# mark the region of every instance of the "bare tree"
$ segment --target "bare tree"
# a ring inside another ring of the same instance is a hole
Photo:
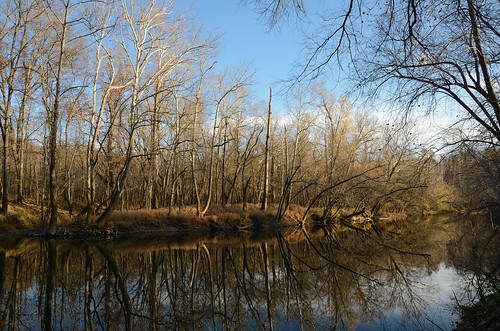
[[[30,20],[30,41],[23,50],[21,71],[18,79],[18,90],[20,95],[17,99],[17,117],[15,117],[16,129],[15,143],[13,144],[14,156],[17,174],[17,196],[16,201],[19,203],[23,201],[26,187],[28,186],[28,182],[25,176],[25,154],[28,135],[30,134],[30,119],[34,112],[32,110],[34,103],[36,105],[35,96],[40,87],[40,72],[36,69],[44,66],[49,57],[45,54],[52,36],[46,36],[43,28],[37,27],[35,23],[40,16],[42,12],[33,2],[30,7],[33,12],[33,20]],[[41,1],[37,5],[42,6]]]
[[[187,40],[182,38],[184,33],[183,21],[174,19],[171,13],[173,2],[169,1],[161,4],[152,1],[146,5],[136,2],[123,0],[121,4],[122,21],[119,30],[119,34],[114,40],[123,52],[131,71],[130,84],[130,93],[128,100],[129,114],[123,114],[123,118],[127,120],[126,127],[121,128],[126,142],[123,162],[120,170],[117,175],[107,208],[103,214],[99,217],[98,222],[102,222],[110,215],[123,191],[132,160],[137,157],[136,144],[137,132],[143,127],[147,125],[148,112],[147,100],[154,98],[171,89],[174,86],[164,86],[162,82],[174,69],[184,64],[207,48],[207,44],[195,34],[193,38]],[[158,112],[158,108],[154,108],[152,113],[155,118],[154,112]],[[153,107],[159,107],[158,101]]]
[[[112,30],[115,23],[111,20],[116,16],[116,7],[108,4],[97,3],[93,3],[90,9],[91,14],[90,19],[86,24],[95,46],[95,58],[91,80],[92,84],[92,106],[90,112],[88,138],[86,156],[86,177],[87,223],[94,214],[95,196],[95,169],[98,159],[97,142],[104,117],[105,109],[108,104],[108,100],[113,90],[121,90],[127,87],[133,81],[123,82],[116,82],[117,71],[114,57],[117,56],[104,45]],[[103,65],[108,69],[103,72]],[[94,29],[97,33],[92,33]]]
[[[271,126],[272,100],[272,88],[270,88],[269,104],[268,108],[267,125],[266,134],[265,147],[264,174],[263,192],[261,209],[265,210],[267,209],[269,189],[269,158],[270,154],[269,143]]]
[[[215,77],[216,85],[214,100],[215,111],[213,123],[213,128],[210,140],[209,151],[209,161],[208,186],[207,199],[203,208],[198,211],[199,216],[203,216],[209,208],[211,201],[214,182],[215,153],[216,149],[220,146],[220,141],[217,141],[217,137],[220,135],[219,128],[223,127],[219,121],[222,121],[221,112],[222,108],[225,104],[226,99],[230,98],[233,94],[237,94],[248,84],[252,74],[248,72],[248,68],[244,68],[240,70],[228,71],[227,75],[220,75]]]
[[[7,1],[2,4],[3,16],[0,25],[0,37],[5,45],[2,55],[3,60],[0,70],[0,82],[1,100],[0,107],[2,118],[0,125],[3,145],[2,162],[2,207],[0,211],[3,215],[7,212],[9,187],[7,159],[11,151],[11,144],[15,153],[14,155],[17,159],[19,183],[22,175],[23,138],[25,107],[32,88],[33,72],[32,62],[36,62],[40,56],[38,49],[41,30],[34,29],[33,23],[40,15],[40,3],[36,1],[30,5],[20,1]],[[20,80],[24,80],[24,93],[18,106],[19,112],[17,119],[17,129],[18,139],[13,139],[14,131],[12,125],[15,106],[19,89],[17,85]],[[22,200],[22,186],[18,186],[18,200]]]
[[[191,172],[193,189],[195,197],[196,208],[196,212],[197,216],[202,216],[201,201],[200,192],[197,178],[196,173],[196,158],[197,148],[196,144],[197,138],[197,134],[198,118],[199,118],[202,106],[202,94],[201,96],[205,76],[215,65],[215,63],[211,64],[207,69],[204,65],[204,62],[202,62],[199,69],[200,73],[197,86],[194,97],[193,114],[191,132],[190,163]]]
[[[75,22],[69,18],[78,8],[80,4],[71,2],[71,0],[67,0],[54,4],[48,2],[45,11],[56,36],[56,43],[54,47],[57,52],[54,64],[55,70],[52,65],[48,65],[48,71],[55,71],[52,75],[46,78],[53,80],[55,86],[52,92],[52,103],[46,102],[46,108],[48,116],[48,125],[49,129],[48,140],[49,175],[48,181],[49,205],[50,219],[47,231],[47,235],[55,235],[57,228],[57,180],[56,173],[57,151],[58,124],[59,122],[61,97],[63,93],[63,69],[67,47],[68,35],[70,26]]]
[[[312,184],[301,175],[310,176],[319,169],[307,163],[312,161],[310,157],[306,146],[310,144],[310,134],[317,117],[312,111],[311,107],[314,101],[315,96],[309,90],[298,85],[292,99],[290,99],[288,107],[291,114],[291,123],[284,125],[282,139],[283,156],[282,161],[282,187],[280,199],[278,204],[277,219],[281,219],[284,215],[294,197]],[[301,187],[294,193],[294,187],[300,183]]]
[[[156,36],[153,34],[152,30],[160,28],[162,23],[162,19],[168,15],[168,10],[172,4],[167,2],[163,7],[157,7],[154,1],[149,4],[149,6],[143,7],[133,1],[127,2],[121,0],[121,13],[123,22],[120,28],[120,37],[114,39],[126,55],[126,59],[131,68],[132,74],[130,81],[131,92],[129,104],[128,126],[125,130],[127,144],[123,164],[117,176],[115,184],[107,207],[105,211],[96,222],[101,222],[106,219],[110,215],[122,193],[124,187],[131,162],[135,154],[135,140],[136,132],[141,123],[140,105],[145,94],[150,86],[155,83],[161,71],[147,75],[147,68],[160,49],[154,46]]]

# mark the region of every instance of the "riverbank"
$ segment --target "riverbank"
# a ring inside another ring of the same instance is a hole
[[[85,215],[72,216],[65,210],[60,209],[58,219],[58,229],[56,237],[63,238],[88,239],[96,239],[116,237],[129,237],[153,235],[159,235],[225,232],[232,233],[249,231],[254,232],[283,229],[289,227],[303,226],[302,220],[307,208],[291,204],[282,219],[276,220],[277,205],[270,205],[267,211],[260,210],[260,204],[248,204],[244,211],[241,204],[223,207],[219,206],[211,206],[203,217],[196,216],[196,209],[192,206],[186,206],[170,210],[166,208],[151,210],[144,209],[114,212],[106,222],[97,223],[95,218],[88,222]],[[0,236],[13,236],[44,237],[46,225],[41,218],[41,209],[38,205],[28,203],[18,204],[11,203],[7,215],[0,215]],[[309,225],[324,224],[333,224],[344,227],[365,230],[371,227],[374,220],[382,223],[406,218],[405,214],[380,215],[374,218],[364,213],[356,213],[352,215],[352,211],[346,210],[340,212],[336,218],[325,221],[320,217],[321,209],[310,211],[305,224]]]
[[[57,237],[70,238],[87,238],[97,239],[101,238],[159,234],[227,232],[250,231],[258,231],[283,228],[296,225],[298,219],[305,209],[299,206],[292,205],[289,210],[281,220],[277,221],[275,217],[275,210],[262,211],[257,204],[250,204],[247,210],[243,210],[241,205],[228,206],[224,208],[218,206],[210,207],[204,217],[196,217],[196,209],[191,206],[187,206],[170,210],[166,208],[151,210],[142,210],[116,211],[104,222],[97,224],[93,218],[89,223],[84,215],[71,216],[67,211],[60,210],[58,217],[58,226]],[[41,217],[41,208],[33,204],[24,203],[22,204],[11,204],[7,215],[0,215],[0,235],[19,236],[45,236],[45,227]]]
[[[245,211],[240,204],[223,207],[219,206],[211,206],[203,217],[196,216],[196,208],[192,206],[184,206],[180,208],[163,208],[151,210],[141,209],[134,210],[116,211],[104,222],[98,224],[95,218],[88,221],[85,214],[71,215],[67,210],[59,209],[57,237],[63,238],[88,239],[95,239],[117,237],[130,237],[147,235],[226,232],[231,233],[246,231],[256,232],[308,225],[334,225],[338,227],[359,230],[368,230],[374,223],[379,224],[406,219],[408,215],[400,213],[384,213],[373,216],[366,211],[356,212],[348,209],[340,210],[334,218],[326,220],[321,217],[322,209],[318,208],[309,210],[308,216],[304,224],[302,218],[306,212],[306,208],[298,205],[291,204],[282,218],[277,221],[276,217],[278,206],[270,204],[267,211],[262,211],[259,204],[248,204]],[[15,204],[11,202],[7,215],[0,215],[0,236],[13,236],[44,237],[47,226],[41,218],[42,210],[40,206],[30,203]],[[449,215],[449,212],[441,211],[432,215],[436,216],[443,212]]]

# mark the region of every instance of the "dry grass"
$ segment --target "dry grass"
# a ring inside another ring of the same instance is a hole
[[[294,204],[290,205],[283,218],[277,222],[275,217],[278,205],[270,204],[267,211],[260,210],[260,204],[247,204],[247,210],[243,211],[241,203],[224,207],[220,206],[211,206],[204,217],[196,216],[196,206],[184,206],[180,208],[175,208],[169,213],[168,208],[149,210],[144,209],[119,212],[114,212],[106,222],[99,224],[93,222],[87,223],[85,216],[72,217],[61,208],[59,214],[58,231],[61,236],[83,239],[94,239],[98,240],[108,237],[122,236],[141,238],[147,238],[148,243],[160,233],[164,236],[174,236],[180,239],[210,233],[212,238],[227,240],[226,236],[235,236],[237,242],[248,239],[250,233],[271,234],[274,229],[297,225],[304,215],[306,208]],[[24,203],[19,205],[13,203],[9,207],[9,213],[5,216],[0,216],[0,236],[3,232],[4,242],[9,246],[6,240],[12,234],[40,233],[40,208],[33,204]],[[318,208],[309,212],[309,220],[305,223],[313,227],[316,218],[320,219],[322,210]],[[351,210],[340,210],[339,214],[347,213]],[[296,229],[294,226],[288,229]]]
[[[26,203],[24,204],[9,204],[8,211],[6,215],[0,215],[0,231],[5,232],[11,232],[22,231],[28,229],[34,229],[39,227],[40,221],[40,207],[30,204]]]
[[[181,208],[174,208],[169,215],[169,210],[165,208],[154,210],[146,210],[144,209],[113,213],[110,218],[104,226],[121,232],[123,231],[127,232],[131,230],[139,231],[156,230],[170,230],[175,229],[179,230],[214,229],[237,229],[246,228],[252,226],[261,228],[263,227],[276,225],[271,213],[259,210],[257,205],[249,205],[248,210],[243,211],[241,204],[224,207],[218,206],[211,206],[204,217],[197,217],[195,206],[184,206]]]
[[[252,227],[256,229],[263,229],[281,226],[296,224],[298,219],[300,219],[305,211],[305,208],[297,205],[291,205],[283,220],[278,223],[275,219],[275,215],[277,206],[271,204],[268,211],[262,211],[259,204],[247,204],[247,210],[243,211],[242,204],[237,204],[224,207],[220,206],[211,206],[206,213],[204,217],[196,217],[196,206],[185,206],[181,208],[174,208],[169,215],[168,209],[148,210],[135,210],[124,212],[115,212],[108,221],[106,226],[121,231],[126,231],[134,228],[138,230],[152,228],[159,230],[166,229],[182,229],[191,230],[211,228],[210,229],[234,230]]]
[[[79,235],[83,237],[87,234],[97,236],[118,234],[155,233],[159,231],[176,233],[177,232],[204,232],[214,230],[230,230],[255,229],[264,230],[284,226],[297,224],[305,211],[303,207],[296,205],[291,205],[282,220],[276,221],[275,217],[277,210],[277,205],[270,204],[267,211],[260,210],[260,204],[248,204],[245,212],[240,204],[225,206],[211,206],[204,217],[197,217],[195,206],[184,206],[180,208],[174,208],[169,212],[168,208],[152,210],[141,209],[121,212],[117,211],[113,213],[107,221],[101,224],[96,224],[95,219],[88,224],[84,215],[72,217],[63,208],[59,208],[59,215],[58,228],[61,234],[68,235]],[[7,233],[21,233],[40,230],[40,207],[33,204],[24,203],[19,205],[13,204],[9,205],[9,213],[5,216],[0,216],[0,232]]]

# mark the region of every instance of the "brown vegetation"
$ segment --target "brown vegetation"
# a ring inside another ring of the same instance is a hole
[[[278,220],[276,216],[278,204],[270,204],[266,211],[262,210],[259,203],[251,203],[244,211],[241,204],[225,206],[211,206],[203,216],[197,216],[196,206],[185,206],[171,210],[167,208],[153,209],[140,209],[125,211],[115,211],[104,223],[88,222],[84,214],[73,217],[64,211],[59,210],[59,229],[56,235],[60,237],[66,237],[94,239],[122,236],[128,237],[141,236],[167,236],[179,234],[238,233],[251,233],[304,225],[300,223],[306,213],[306,208],[295,204],[290,205],[284,216]],[[20,204],[12,203],[9,213],[0,216],[0,236],[6,238],[10,236],[37,236],[45,234],[40,226],[41,210],[37,205],[25,203]],[[348,209],[339,210],[337,218],[326,221],[323,217],[321,208],[315,208],[309,213],[305,224],[313,226],[318,225],[332,224],[343,225],[348,228],[361,229],[368,229],[373,220],[383,222],[406,218],[403,214],[386,214],[374,218],[353,213]]]
[[[259,204],[249,204],[247,210],[243,211],[241,204],[224,207],[218,206],[210,207],[204,217],[196,216],[196,208],[192,206],[186,206],[169,212],[169,208],[164,208],[152,210],[143,209],[114,212],[105,223],[97,224],[93,222],[88,223],[83,214],[73,218],[67,213],[60,212],[60,220],[58,236],[81,237],[90,236],[95,238],[121,235],[132,236],[136,235],[155,234],[197,233],[246,231],[274,229],[295,225],[298,217],[297,210],[304,209],[298,206],[294,206],[281,221],[277,222],[273,215],[276,211],[276,206],[270,206],[269,211],[261,211]],[[24,204],[11,204],[10,210],[7,215],[1,215],[0,232],[3,236],[12,235],[38,234],[40,230],[40,209],[37,205],[22,203]]]

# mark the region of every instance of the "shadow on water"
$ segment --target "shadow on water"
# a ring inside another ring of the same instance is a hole
[[[454,309],[457,304],[466,305],[491,291],[499,273],[498,231],[494,231],[490,223],[480,219],[462,222],[434,218],[418,221],[400,221],[377,225],[368,231],[356,230],[339,231],[334,228],[313,228],[282,233],[202,238],[147,238],[131,241],[80,242],[30,239],[0,242],[0,329],[156,330],[171,329],[263,329],[272,330],[289,329],[450,330],[459,316]]]

